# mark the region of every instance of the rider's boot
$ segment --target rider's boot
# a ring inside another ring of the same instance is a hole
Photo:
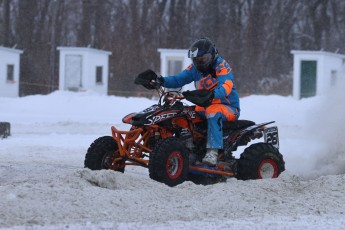
[[[218,149],[207,149],[206,155],[205,156],[202,160],[202,162],[211,166],[215,166],[217,163],[218,153]]]

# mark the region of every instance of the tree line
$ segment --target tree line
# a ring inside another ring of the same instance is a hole
[[[252,94],[271,94],[290,95],[292,88],[292,56],[290,51],[294,49],[309,50],[322,50],[334,52],[345,53],[345,1],[340,0],[174,0],[0,0],[0,46],[15,47],[24,51],[21,57],[21,75],[20,95],[41,94],[50,93],[58,88],[58,70],[59,54],[56,48],[62,46],[92,47],[112,52],[110,63],[109,94],[127,96],[132,96],[143,89],[133,84],[134,79],[137,74],[149,68],[159,72],[160,64],[158,48],[171,48],[188,49],[190,44],[199,37],[206,36],[214,41],[221,55],[232,65],[238,90],[241,95]]]

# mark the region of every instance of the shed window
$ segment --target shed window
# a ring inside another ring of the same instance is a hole
[[[331,86],[335,86],[337,82],[337,71],[336,70],[332,70],[331,73]]]
[[[96,83],[99,84],[103,83],[102,74],[103,76],[103,70],[102,66],[96,66]]]
[[[7,64],[7,81],[12,82],[14,81],[14,66],[13,64],[9,64],[8,66]]]

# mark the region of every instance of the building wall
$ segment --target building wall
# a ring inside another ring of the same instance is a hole
[[[183,64],[182,69],[183,69],[187,68],[191,63],[190,59],[188,57],[188,50],[182,49],[158,49],[159,53],[160,51],[161,64],[161,68],[160,72],[163,76],[167,76],[168,75],[167,60],[173,58],[178,58],[180,61],[181,59]]]
[[[181,60],[182,62],[182,67],[180,71],[181,71],[188,67],[191,63],[190,57],[189,59],[188,56],[188,50],[186,49],[157,49],[160,53],[160,58],[161,62],[160,69],[160,73],[163,77],[168,76],[169,76],[168,69],[168,61],[171,60]],[[195,88],[194,83],[187,84],[189,85],[184,86],[182,90],[194,90]]]
[[[316,95],[323,95],[327,93],[332,88],[332,84],[337,84],[337,82],[341,81],[344,75],[344,69],[345,55],[336,54],[328,52],[318,51],[294,51],[294,50],[290,52],[294,55],[293,78],[293,95],[295,99],[300,99],[301,77],[301,61],[316,61],[317,63],[316,91]],[[333,74],[336,73],[336,76]]]
[[[322,67],[320,75],[320,80],[319,84],[320,84],[319,94],[322,95],[326,93],[331,90],[332,86],[332,84],[337,84],[340,80],[342,74],[341,72],[343,71],[342,66],[343,59],[333,56],[327,55],[323,55],[321,63]],[[332,79],[332,72],[335,72],[336,76],[333,76],[337,79],[333,80]],[[345,57],[344,55],[344,59],[345,61]]]
[[[96,92],[104,94],[107,94],[108,90],[108,77],[109,73],[108,62],[108,55],[103,53],[93,52],[86,52],[84,57],[85,57],[83,65],[84,69],[85,76],[88,76],[81,79],[83,79],[83,85],[85,85],[85,88],[89,89]],[[102,84],[96,83],[96,68],[97,66],[101,66],[103,67],[102,76]]]
[[[20,54],[23,52],[20,50],[12,49],[10,48],[0,47],[0,96],[9,97],[18,97],[19,95],[19,85],[20,79],[19,75],[20,61]],[[13,81],[8,81],[7,78],[7,67],[8,65],[12,65],[14,66],[13,73]]]
[[[59,79],[59,90],[69,90],[65,88],[66,72],[66,55],[80,55],[82,59],[81,76],[81,85],[79,91],[91,90],[98,93],[103,94],[108,94],[108,86],[109,64],[109,58],[110,52],[94,49],[89,48],[71,47],[57,47],[60,52]],[[102,83],[96,83],[96,67],[101,65],[102,69]]]

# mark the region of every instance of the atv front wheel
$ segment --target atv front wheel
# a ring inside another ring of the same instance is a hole
[[[84,163],[84,167],[92,170],[111,169],[117,171],[124,172],[125,163],[122,159],[118,161],[113,164],[113,160],[120,157],[118,147],[116,141],[110,136],[104,136],[97,139],[92,143],[88,149],[86,154]]]
[[[167,184],[169,186],[175,186],[184,182],[187,176],[189,168],[189,163],[188,154],[186,148],[178,138],[168,138],[157,143],[155,147],[151,153],[149,159],[149,166],[148,164],[150,178],[157,181]]]
[[[240,157],[238,161],[238,171],[237,178],[242,180],[257,179],[277,178],[285,169],[285,163],[282,154],[280,154],[278,149],[274,147],[270,144],[264,143],[258,143],[252,145],[244,150]]]

